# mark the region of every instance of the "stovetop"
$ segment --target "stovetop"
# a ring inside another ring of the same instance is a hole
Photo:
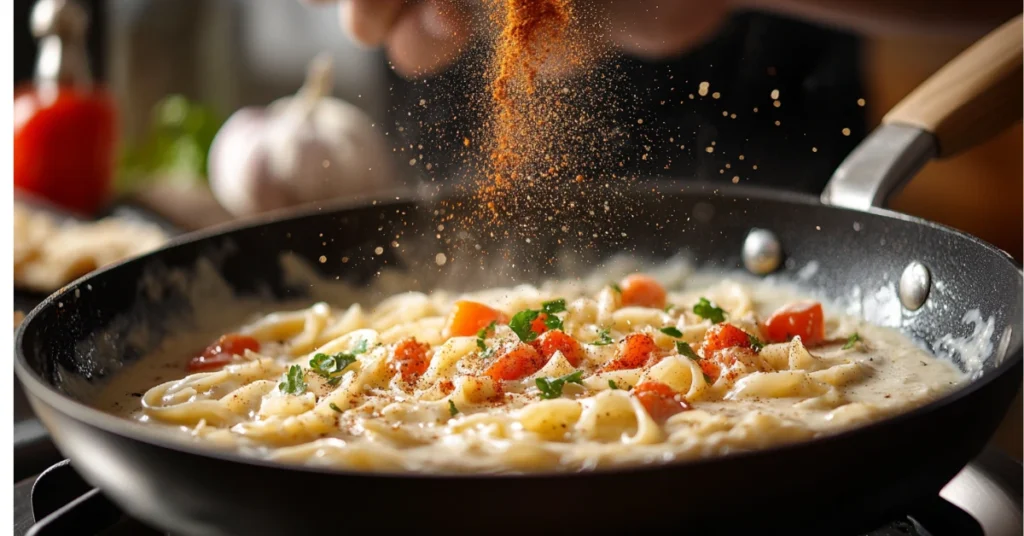
[[[1022,468],[1020,464],[991,448],[973,462],[942,490],[939,497],[908,509],[906,514],[896,516],[889,522],[870,532],[857,532],[855,536],[1017,536],[1022,534]],[[142,536],[166,534],[126,515],[99,491],[86,484],[66,460],[53,465],[39,475],[21,480],[15,485],[14,498],[15,535],[49,536],[70,534],[83,535],[133,535]],[[835,536],[846,535],[841,522],[836,522]]]

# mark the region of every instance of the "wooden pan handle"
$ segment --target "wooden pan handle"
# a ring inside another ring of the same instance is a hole
[[[1021,119],[1024,111],[1022,85],[1022,51],[1024,47],[1024,27],[1022,16],[1018,15],[967,49],[907,96],[883,118],[883,124],[901,124],[916,127],[932,133],[938,141],[938,157],[950,156],[979,144]]]

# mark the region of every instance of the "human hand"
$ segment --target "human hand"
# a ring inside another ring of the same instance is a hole
[[[480,28],[472,21],[477,20],[487,0],[341,0],[340,13],[342,27],[358,43],[372,47],[384,47],[395,70],[405,77],[427,76],[437,72],[455,61]],[[575,0],[576,19],[587,25],[585,46],[595,49],[610,47],[632,55],[655,59],[679,54],[696,45],[711,35],[728,14],[727,0]],[[319,3],[338,0],[310,0]]]

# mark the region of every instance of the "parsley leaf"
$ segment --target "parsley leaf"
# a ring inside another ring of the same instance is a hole
[[[764,347],[764,343],[754,335],[747,333],[748,339],[751,346],[751,349],[756,352],[760,352]]]
[[[550,330],[563,330],[564,328],[563,324],[561,319],[553,314],[547,314],[544,321],[545,326]]]
[[[615,382],[614,380],[610,379],[608,381],[609,388],[613,390],[618,390],[619,388]]]
[[[613,290],[620,294],[622,293],[622,289],[621,288],[618,284],[612,283],[610,286]]]
[[[682,337],[682,332],[678,329],[674,327],[666,327],[658,329],[660,332],[671,337],[677,338]]]
[[[530,342],[536,339],[538,335],[531,328],[531,323],[538,317],[540,312],[536,310],[527,309],[516,313],[509,322],[509,327],[519,338],[523,342]]]
[[[547,301],[542,303],[542,307],[541,311],[550,315],[561,312],[567,311],[565,299],[557,299],[555,300]]]
[[[714,324],[724,322],[725,318],[725,314],[723,310],[710,302],[707,298],[701,297],[697,303],[693,307],[693,313],[694,313],[702,318],[709,320]]]
[[[582,385],[582,371],[578,370],[570,374],[554,379],[549,377],[536,379],[536,384],[541,393],[541,399],[553,399],[561,396],[563,388],[566,383],[574,383]]]
[[[365,353],[367,350],[367,340],[362,338],[352,350],[351,353],[356,355]]]
[[[452,400],[449,400],[448,403],[450,416],[454,417],[455,415],[459,413],[459,411]]]
[[[331,402],[330,404],[329,402],[329,408],[336,412],[337,412],[341,413],[342,411],[335,403]]]
[[[302,368],[298,365],[292,365],[284,377],[282,382],[279,383],[279,389],[284,393],[296,395],[302,395],[306,390],[306,382],[305,384]]]
[[[848,338],[846,343],[842,347],[842,349],[845,350],[853,348],[861,339],[858,333],[855,332]]]
[[[692,360],[697,361],[701,360],[700,356],[696,353],[688,343],[680,341],[676,341],[676,348],[678,353]]]
[[[665,313],[671,313],[671,312],[675,307],[675,305],[673,304],[667,304],[663,309]]]
[[[485,343],[485,339],[489,336],[489,333],[493,333],[497,323],[496,321],[491,321],[488,325],[481,329],[477,334],[477,339],[476,343],[478,348],[482,351],[487,352],[487,347]]]
[[[710,385],[714,383],[711,378],[707,373],[703,373],[703,377],[706,383]]]
[[[309,363],[312,371],[328,380],[329,385],[334,385],[340,382],[343,372],[346,368],[357,360],[356,355],[349,353],[340,352],[336,354],[330,355],[319,353],[315,354]]]
[[[598,340],[590,344],[597,346],[601,346],[613,344],[613,340],[610,335],[610,329],[603,329],[599,331],[598,336],[599,336]]]

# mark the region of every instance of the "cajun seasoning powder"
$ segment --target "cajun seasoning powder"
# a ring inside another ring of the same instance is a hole
[[[486,115],[479,131],[462,141],[463,146],[478,149],[480,160],[469,164],[467,182],[473,206],[464,207],[458,220],[446,222],[446,235],[458,228],[468,236],[487,237],[501,255],[540,256],[529,261],[534,264],[553,262],[537,245],[554,242],[567,248],[571,242],[606,240],[605,236],[582,235],[579,227],[588,221],[607,222],[611,199],[621,195],[616,147],[629,133],[609,120],[621,110],[611,91],[619,79],[617,62],[606,62],[615,54],[600,38],[607,33],[597,8],[568,0],[488,0],[484,3],[492,30],[493,42],[491,61],[485,71],[486,90],[480,95]],[[465,238],[476,259],[488,254],[478,241]]]
[[[545,123],[546,116],[550,114],[549,100],[536,96],[536,79],[538,71],[554,49],[563,50],[562,44],[571,15],[569,0],[490,0],[492,4],[492,19],[501,29],[496,45],[491,92],[494,109],[491,127],[493,148],[490,157],[491,169],[489,175],[493,186],[484,192],[493,194],[524,174],[524,159],[537,154],[536,139],[532,137],[531,127]],[[493,210],[493,199],[490,204]]]

